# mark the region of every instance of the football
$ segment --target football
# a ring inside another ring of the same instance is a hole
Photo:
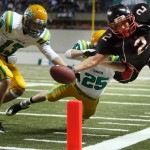
[[[58,82],[63,84],[67,84],[70,83],[76,79],[74,72],[69,68],[67,66],[55,65],[56,66],[52,66],[50,69],[50,74],[53,79]]]

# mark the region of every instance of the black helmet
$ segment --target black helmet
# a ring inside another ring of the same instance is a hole
[[[134,15],[132,13],[130,9],[126,6],[122,4],[117,4],[119,5],[115,5],[109,8],[107,12],[107,20],[109,24],[109,27],[112,31],[114,33],[119,37],[121,38],[130,36],[136,29],[137,24],[136,24]],[[128,22],[130,24],[123,29],[118,28],[116,27],[120,24],[118,23],[124,23]]]

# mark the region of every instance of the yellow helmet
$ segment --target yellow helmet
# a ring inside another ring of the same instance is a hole
[[[35,38],[36,37],[40,35],[44,30],[46,26],[47,22],[47,13],[45,9],[40,5],[36,4],[32,4],[34,5],[31,5],[26,9],[24,13],[23,26],[24,31],[29,35]]]
[[[93,34],[91,39],[90,42],[90,47],[95,47],[99,38],[107,31],[105,30],[99,30],[97,31]]]

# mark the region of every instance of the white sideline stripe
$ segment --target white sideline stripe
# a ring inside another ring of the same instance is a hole
[[[116,129],[104,128],[100,128],[86,127],[82,127],[83,129],[87,129],[98,130],[111,131],[115,131],[128,132],[130,130],[120,129]]]
[[[0,149],[3,150],[41,150],[43,149],[39,149],[27,148],[23,148],[11,147],[1,147],[0,145]]]
[[[143,130],[132,133],[122,136],[116,137],[116,138],[105,141],[98,144],[92,145],[84,148],[81,150],[101,150],[99,149],[106,150],[117,150],[130,146],[139,142],[141,142],[145,140],[150,139],[150,127],[148,128],[147,128]]]
[[[135,122],[139,121],[142,122],[140,121],[146,122],[150,122],[150,120],[140,119],[135,119],[131,118],[133,119],[125,118],[113,118],[99,117],[92,117],[89,119],[97,119],[112,120],[117,120],[132,121],[137,121]],[[42,117],[40,116],[47,117],[60,117],[64,118],[67,116],[65,115],[50,114],[39,114],[25,113],[18,113],[15,115],[20,115],[31,116],[35,116]],[[0,112],[0,114],[2,114],[6,115],[6,112]]]
[[[105,124],[116,125],[129,126],[145,126],[145,124],[129,124],[121,123],[107,122],[98,122],[98,124]]]

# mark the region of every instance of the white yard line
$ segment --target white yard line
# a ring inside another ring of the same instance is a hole
[[[117,137],[113,139],[107,140],[103,142],[93,145],[83,148],[82,150],[118,150],[138,143],[144,141],[148,139],[150,139],[150,127],[148,128],[147,128],[143,130],[132,133],[125,135]]]
[[[3,150],[41,150],[43,149],[38,149],[28,148],[24,148],[12,147],[4,147],[0,146],[0,149]]]
[[[121,123],[107,122],[98,122],[98,124],[104,124],[111,125],[115,125],[128,126],[145,126],[145,124],[129,124]]]
[[[114,102],[104,101],[100,101],[100,103],[107,104],[113,104],[117,105],[115,104],[124,105],[133,105],[146,106],[150,106],[150,103],[135,103],[131,102],[133,103],[125,102]]]
[[[53,143],[60,143],[58,144],[63,143],[67,144],[66,143],[66,141],[59,141],[57,140],[58,141],[54,140],[41,139],[25,139],[23,140],[30,141],[42,142]]]
[[[54,140],[40,139],[25,139],[23,140],[30,141],[40,142],[53,143],[66,144],[68,142],[66,141],[59,141],[57,140],[58,141]],[[83,141],[82,144],[85,144]]]
[[[84,129],[97,130],[110,131],[115,131],[124,132],[128,132],[130,130],[120,129],[115,129],[105,128],[101,128],[87,127],[81,127]]]
[[[105,135],[93,134],[81,134],[84,136],[89,136],[94,137],[92,136],[97,137],[107,137],[111,135]],[[68,133],[64,132],[52,132],[55,134],[66,135]]]
[[[142,122],[150,122],[149,118],[148,120],[142,119],[127,118],[112,118],[102,117],[98,117],[94,116],[96,117],[92,117],[89,119],[96,119],[111,120],[117,120],[130,121],[135,122],[133,121],[139,122],[137,121]],[[64,118],[67,116],[65,115],[51,114],[39,114],[25,113],[18,113],[15,115],[19,115],[32,116],[43,117],[41,116],[46,117],[59,117]],[[0,112],[0,114],[6,115],[5,114],[7,113],[5,112]]]
[[[125,102],[116,102],[104,101],[100,101],[100,103],[107,104],[112,104],[125,105],[133,105],[137,106],[135,105],[140,106],[149,106],[150,104],[148,103],[137,103],[131,102],[133,103]],[[29,99],[24,97],[20,97],[16,99],[18,99],[22,100]],[[63,100],[59,100],[59,102],[67,102],[70,100],[61,99]],[[122,94],[122,96],[123,96],[123,95]],[[150,113],[149,112],[149,114],[150,114]]]
[[[146,94],[142,95],[143,94],[127,94],[113,93],[104,93],[102,94],[107,95],[111,96],[109,95],[114,96],[125,96],[138,97],[150,97],[150,95]]]
[[[150,116],[146,116],[145,114],[145,116],[139,115],[131,115],[129,116],[137,117],[146,118],[150,118]]]

